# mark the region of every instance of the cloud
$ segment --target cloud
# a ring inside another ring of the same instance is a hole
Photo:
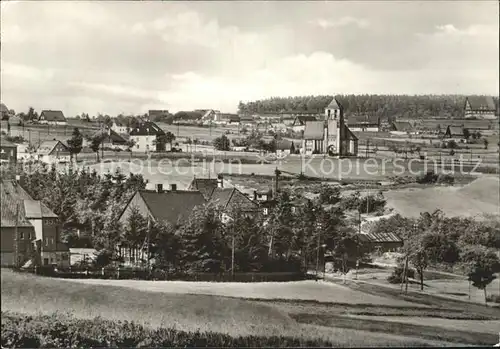
[[[323,19],[322,18],[310,21],[308,22],[323,29],[343,27],[352,25],[356,26],[360,28],[366,28],[369,26],[369,22],[365,19],[361,19],[355,18],[348,16],[341,18],[337,20],[333,20]]]

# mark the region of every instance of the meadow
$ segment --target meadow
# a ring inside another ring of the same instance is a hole
[[[321,294],[327,295],[329,301],[300,299],[312,295],[310,287],[300,288],[295,282],[288,286],[295,299],[249,299],[243,297],[256,291],[251,290],[242,295],[239,289],[234,289],[234,298],[215,295],[191,294],[193,287],[181,289],[174,283],[160,283],[161,288],[170,292],[138,290],[128,286],[96,285],[15,273],[7,270],[2,270],[1,289],[1,301],[2,311],[12,318],[23,323],[19,330],[2,320],[2,337],[13,338],[12,331],[27,331],[45,340],[56,332],[54,328],[41,331],[32,330],[27,320],[19,321],[20,316],[33,316],[32,323],[53,321],[58,329],[69,328],[65,333],[78,329],[80,324],[89,330],[82,328],[84,337],[96,332],[92,328],[101,328],[99,339],[123,325],[123,321],[133,321],[135,325],[129,324],[124,327],[137,336],[142,336],[145,331],[160,330],[153,338],[163,338],[160,334],[170,331],[168,338],[184,338],[184,342],[193,343],[193,336],[203,343],[214,343],[215,336],[230,335],[217,345],[229,346],[233,343],[243,343],[249,346],[260,344],[270,346],[287,345],[323,345],[347,347],[364,346],[440,346],[478,343],[489,344],[493,337],[486,330],[471,337],[466,331],[456,330],[450,335],[444,335],[440,338],[429,331],[422,334],[417,331],[410,332],[411,326],[395,332],[390,326],[366,326],[366,320],[353,319],[349,312],[369,308],[376,313],[397,309],[399,316],[412,317],[415,313],[427,309],[416,303],[402,302],[395,297],[380,297],[378,303],[370,304],[375,298],[366,293],[364,299],[350,288],[334,284],[318,283],[317,291],[322,288]],[[268,293],[274,288],[276,296],[284,291],[271,283]],[[330,320],[319,319],[317,314],[330,314]],[[345,304],[348,291],[354,295],[352,300]],[[92,322],[77,322],[78,318]],[[358,321],[363,328],[356,327]],[[330,321],[338,316],[338,321]],[[251,339],[243,337],[251,335]]]

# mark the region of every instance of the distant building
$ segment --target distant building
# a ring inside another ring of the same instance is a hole
[[[187,190],[200,191],[206,200],[209,200],[215,188],[219,187],[223,188],[223,179],[220,175],[216,178],[200,178],[194,177],[190,184],[188,186]]]
[[[0,137],[0,161],[1,163],[5,163],[11,165],[16,165],[17,161],[17,145],[13,143],[8,141],[2,137],[1,139]]]
[[[399,135],[407,135],[416,134],[418,133],[414,127],[412,126],[410,122],[402,121],[396,121],[391,124],[391,133]]]
[[[279,155],[287,155],[291,154],[292,148],[292,143],[293,145],[293,149],[296,151],[300,150],[300,142],[295,142],[291,140],[283,139],[276,142],[276,154]]]
[[[296,116],[291,126],[292,126],[293,131],[298,133],[304,131],[306,122],[311,121],[317,121],[317,117],[312,115],[298,115],[300,116]]]
[[[148,116],[150,120],[151,120],[156,117],[165,117],[169,115],[170,115],[169,110],[149,110],[148,112]]]
[[[344,114],[342,106],[333,98],[329,105],[325,109],[324,120],[318,121],[307,121],[305,127],[303,138],[303,144],[302,149],[305,154],[334,154],[340,156],[357,156],[358,150],[358,140],[345,123],[344,118]]]
[[[251,127],[255,125],[255,120],[253,116],[247,115],[241,115],[239,116],[240,120],[240,123],[242,126]]]
[[[67,121],[62,111],[56,110],[43,110],[40,115],[39,118],[39,123],[43,124],[56,125],[67,125]]]
[[[495,119],[497,116],[497,108],[493,99],[491,96],[470,96],[466,98],[464,109],[464,114],[465,118],[490,119]]]
[[[158,137],[165,136],[165,132],[157,125],[150,121],[144,121],[136,127],[130,130],[130,140],[134,141],[134,145],[131,149],[134,151],[144,152],[161,151],[165,151],[165,144],[157,141]]]
[[[110,129],[119,134],[128,134],[129,132],[129,126],[122,123],[117,120],[114,120]]]
[[[1,236],[1,266],[43,265],[54,264],[58,266],[69,266],[69,250],[66,245],[60,242],[60,224],[57,215],[40,201],[32,199],[30,195],[15,181],[1,180],[0,185],[0,195],[2,204],[0,232]]]
[[[71,161],[71,156],[70,152],[68,148],[65,144],[60,141],[56,140],[46,141],[42,142],[36,151],[36,158],[40,161],[48,164],[57,163],[65,163]]]
[[[354,132],[379,132],[380,128],[380,119],[378,116],[371,114],[372,115],[367,114],[363,115],[351,115],[347,118],[346,122],[350,130]]]
[[[124,150],[128,149],[128,142],[126,138],[113,130],[109,128],[105,129],[96,131],[91,137],[99,136],[103,137],[101,144],[103,148],[114,149],[119,149]],[[90,142],[85,141],[87,147]]]
[[[447,127],[443,137],[446,138],[464,138],[464,127],[462,126],[455,126],[449,125]]]
[[[374,250],[378,250],[382,252],[394,252],[403,246],[403,242],[402,238],[398,235],[393,233],[389,233],[364,233],[358,234],[360,241]]]

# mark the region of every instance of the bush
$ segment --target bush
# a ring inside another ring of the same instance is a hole
[[[151,329],[132,322],[111,321],[98,318],[92,320],[84,319],[78,319],[59,315],[27,316],[19,314],[2,312],[1,347],[20,347],[33,348],[44,347],[48,348],[103,347],[254,347],[331,347],[333,344],[320,340],[306,340],[298,338],[279,336],[250,336],[232,337],[226,334],[211,332],[186,332],[168,328]]]
[[[418,176],[416,179],[417,183],[422,184],[432,184],[436,183],[437,179],[438,179],[438,175],[437,175],[432,171],[428,171],[426,174]]]
[[[388,282],[392,284],[398,284],[402,282],[403,282],[403,278],[404,266],[401,265],[396,267],[395,268],[392,273],[387,279]],[[409,278],[414,278],[415,276],[415,270],[411,268],[409,268],[407,274]]]
[[[437,178],[436,183],[441,184],[453,185],[454,183],[454,178],[452,175],[444,174],[439,174]]]

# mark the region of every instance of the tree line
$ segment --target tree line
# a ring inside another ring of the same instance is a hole
[[[347,114],[373,114],[390,122],[400,118],[416,118],[445,117],[460,118],[464,116],[464,108],[466,96],[458,95],[417,95],[413,96],[405,95],[351,95],[330,95],[285,97],[274,97],[245,103],[240,101],[238,107],[239,113],[246,114],[273,113],[296,113],[300,112],[313,113],[322,113],[334,97],[340,102]],[[498,111],[498,97],[493,97]]]
[[[424,289],[424,272],[430,267],[466,275],[473,286],[483,290],[486,298],[486,287],[496,278],[495,273],[500,272],[500,262],[498,254],[500,247],[500,221],[494,217],[488,217],[481,221],[466,217],[446,217],[440,209],[432,213],[422,213],[419,218],[412,219],[396,215],[386,219],[381,219],[370,227],[371,233],[393,233],[402,237],[404,242],[402,249],[403,256],[399,261],[400,265],[391,277],[394,282],[406,281],[410,273],[410,267],[414,268],[420,279],[420,288]]]

